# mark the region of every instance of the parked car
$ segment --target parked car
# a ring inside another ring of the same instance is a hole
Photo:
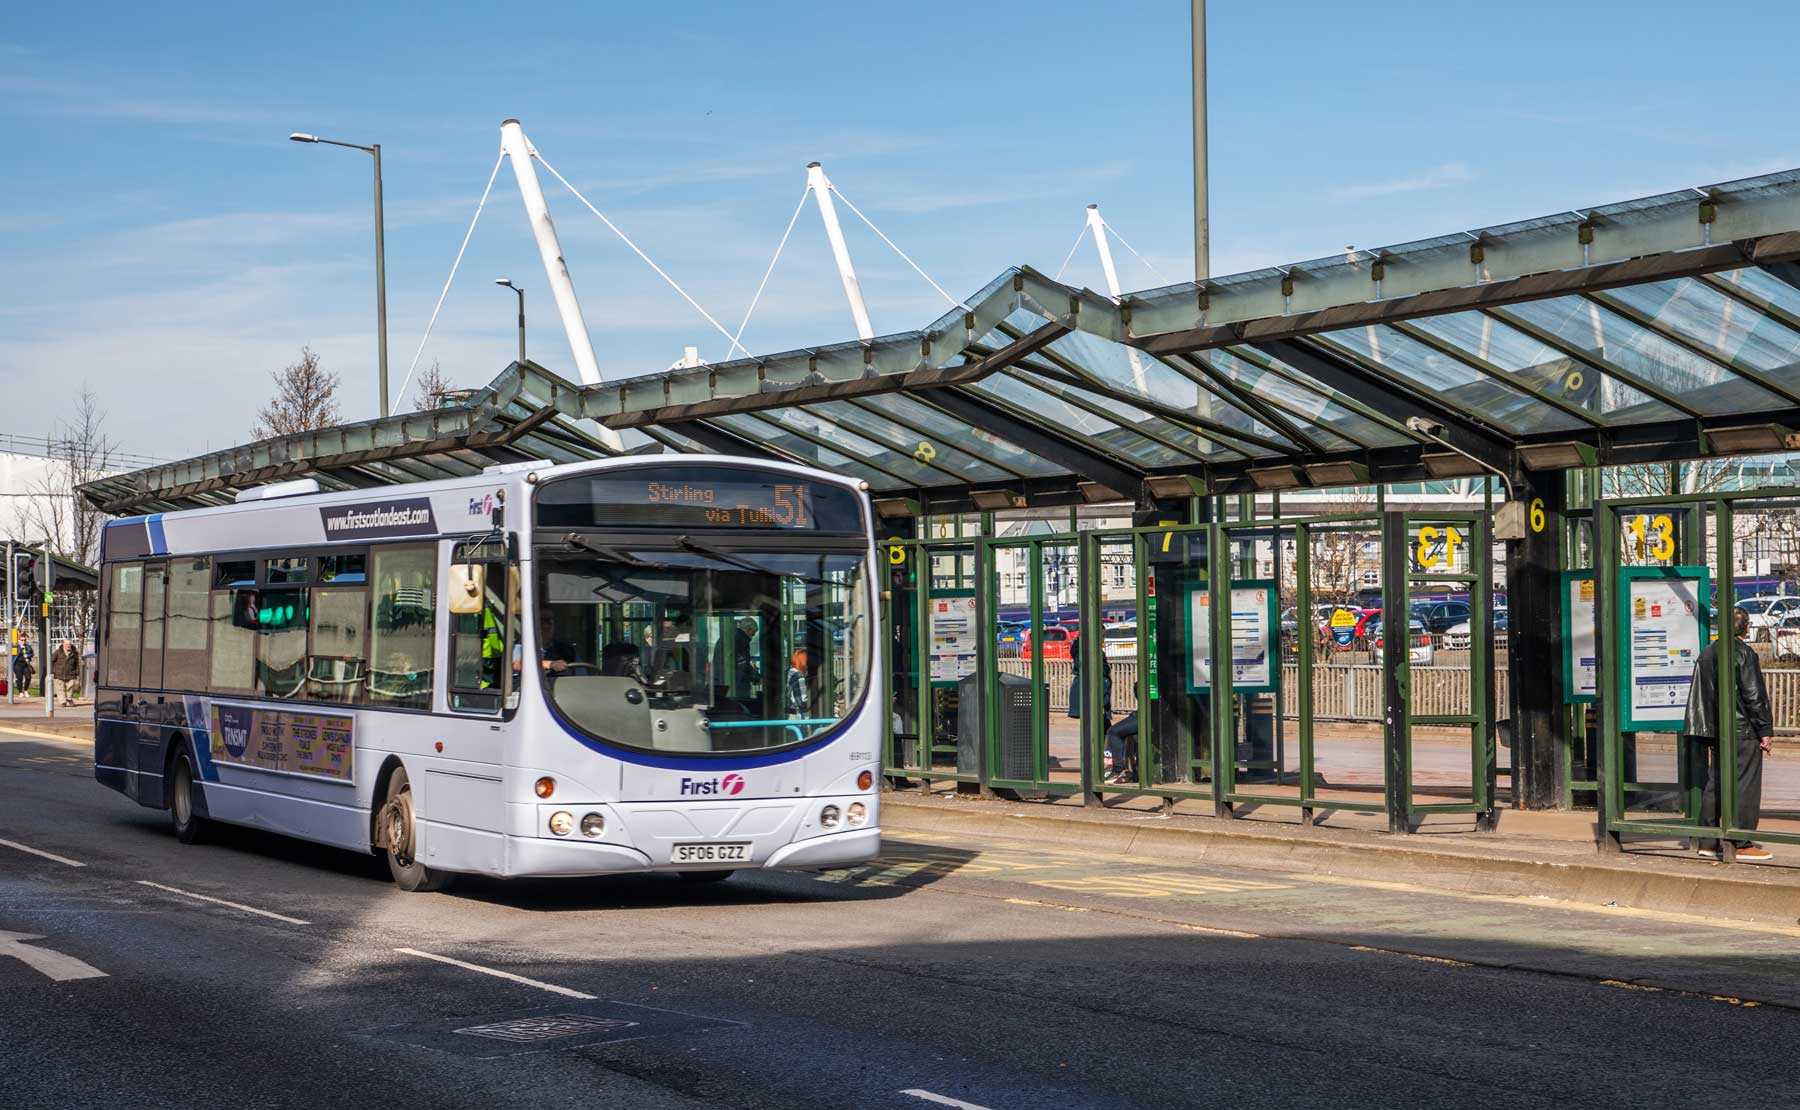
[[[1102,651],[1106,659],[1136,659],[1138,649],[1138,627],[1135,619],[1106,625],[1103,630]]]
[[[1443,633],[1454,625],[1470,621],[1472,608],[1467,601],[1449,600],[1442,601],[1418,600],[1409,604],[1410,615],[1421,622],[1430,633]]]
[[[1036,633],[1028,629],[1021,634],[1019,658],[1029,660],[1034,658],[1040,649],[1045,660],[1070,660],[1072,656],[1071,648],[1075,636],[1067,627],[1053,626]]]
[[[1736,604],[1750,615],[1750,639],[1754,642],[1774,642],[1776,630],[1781,627],[1788,618],[1800,616],[1800,596],[1785,595],[1781,596],[1761,596],[1742,599]]]
[[[1434,637],[1422,621],[1415,617],[1409,620],[1409,662],[1413,665],[1431,665],[1435,659]],[[1378,666],[1383,665],[1385,633],[1378,613],[1373,617],[1367,633],[1373,663]]]
[[[1445,630],[1440,637],[1441,645],[1447,650],[1463,651],[1470,648],[1472,639],[1470,622],[1466,620]],[[1508,612],[1504,609],[1496,609],[1493,613],[1493,622],[1496,635],[1508,631]]]
[[[1029,626],[1026,622],[1002,621],[997,623],[997,643],[1004,645],[1019,645],[1023,633]]]

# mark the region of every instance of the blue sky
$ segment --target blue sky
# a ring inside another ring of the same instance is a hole
[[[1123,284],[1140,289],[1192,276],[1187,4],[755,4],[13,5],[0,19],[0,116],[8,135],[0,185],[0,382],[13,400],[0,431],[41,435],[83,380],[100,391],[112,432],[131,450],[175,458],[244,441],[273,371],[310,343],[343,378],[346,416],[372,416],[376,400],[368,157],[359,152],[286,142],[292,130],[384,146],[391,362],[398,387],[498,151],[498,122],[517,115],[541,153],[733,330],[802,191],[805,163],[819,158],[841,190],[954,295],[969,294],[1010,264],[1057,270],[1093,201],[1157,272],[1119,251]],[[1672,3],[1215,3],[1211,15],[1213,273],[1235,272],[1800,165],[1789,107],[1800,98],[1800,75],[1780,51],[1754,47],[1800,37],[1800,8],[1744,0],[1722,17]],[[533,357],[574,377],[509,169],[503,168],[423,361],[437,359],[459,385],[486,383],[513,355],[512,295],[491,282],[507,274],[528,288]],[[546,174],[545,185],[603,372],[617,378],[664,368],[690,343],[717,360],[726,342]],[[815,212],[805,211],[743,342],[763,353],[854,337]],[[878,332],[908,330],[938,317],[946,303],[846,211],[847,232]],[[1100,286],[1092,247],[1082,248],[1065,279]]]

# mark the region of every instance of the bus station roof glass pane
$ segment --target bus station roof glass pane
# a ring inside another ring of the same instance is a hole
[[[1739,361],[1754,370],[1767,372],[1771,378],[1788,385],[1800,384],[1800,334],[1780,324],[1766,314],[1754,312],[1715,289],[1691,278],[1626,287],[1609,294],[1709,351],[1717,351],[1726,361]]]
[[[1043,390],[1063,400],[1075,400],[1099,408],[1123,427],[1134,430],[1147,438],[1160,440],[1198,458],[1230,460],[1258,453],[1259,449],[1249,445],[1235,450],[1228,446],[1237,442],[1224,436],[1221,443],[1207,439],[1197,430],[1142,410],[1129,403],[1060,382],[1020,375],[1014,375],[1031,387]],[[1233,411],[1240,423],[1244,418]]]
[[[1272,372],[1227,348],[1196,352],[1195,359],[1203,359],[1233,382],[1253,391],[1263,400],[1278,408],[1323,446],[1347,448],[1390,446],[1413,442],[1410,438],[1345,406],[1321,386],[1306,387]],[[1309,381],[1296,371],[1290,371],[1299,381]]]
[[[1515,434],[1583,428],[1582,422],[1544,402],[1488,376],[1468,364],[1441,353],[1391,327],[1375,326],[1340,330],[1311,338],[1332,347],[1354,351],[1370,362],[1385,367],[1406,380],[1424,385],[1458,408]]]
[[[906,394],[882,393],[859,399],[858,404],[890,415],[895,419],[932,434],[972,454],[1028,476],[1048,477],[1067,473],[1062,467],[1027,451],[996,434],[964,423]]]
[[[747,437],[752,443],[761,444],[810,464],[860,478],[877,488],[890,489],[904,484],[893,475],[832,449],[821,446],[761,419],[745,414],[720,416],[710,422]]]
[[[1192,458],[1162,445],[1012,377],[997,375],[973,384],[968,389],[1009,403],[1017,411],[1029,418],[1048,421],[1053,427],[1075,431],[1099,445],[1148,465],[1170,467],[1193,462]]]
[[[1509,306],[1508,312],[1583,351],[1588,351],[1671,393],[1679,394],[1686,405],[1707,415],[1752,412],[1784,404],[1775,394],[1737,375],[1714,360],[1704,358],[1592,301],[1577,297],[1561,297]]]
[[[864,433],[904,452],[929,454],[935,466],[956,471],[970,481],[982,482],[1006,480],[1014,475],[961,450],[951,442],[923,434],[878,414],[843,402],[827,402],[809,407],[835,423]]]
[[[814,440],[821,440],[832,448],[861,459],[888,472],[911,480],[921,485],[941,484],[955,481],[953,477],[935,469],[911,452],[903,453],[798,407],[766,410],[763,417]]]
[[[1519,379],[1521,385],[1606,417],[1623,414],[1626,421],[1678,419],[1682,414],[1623,382],[1483,313],[1463,312],[1418,319],[1414,326]]]

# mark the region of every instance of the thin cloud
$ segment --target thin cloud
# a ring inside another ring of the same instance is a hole
[[[1328,198],[1339,203],[1359,201],[1380,197],[1433,190],[1470,182],[1475,176],[1467,166],[1459,162],[1442,164],[1416,176],[1383,182],[1366,183],[1342,187],[1331,191]]]

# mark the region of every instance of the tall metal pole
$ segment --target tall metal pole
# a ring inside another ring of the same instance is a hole
[[[51,597],[54,591],[54,560],[50,538],[46,537],[41,550],[41,559],[43,588],[39,593],[42,617],[41,621],[40,650],[44,657],[39,664],[40,679],[44,697],[44,714],[46,718],[54,717],[55,701],[55,686],[50,672],[51,612]]]
[[[522,366],[526,360],[526,339],[525,294],[523,288],[514,286],[518,299],[518,314],[517,318],[518,334],[518,361]]]
[[[14,679],[13,656],[17,649],[17,593],[15,551],[14,542],[9,539],[6,543],[6,581],[7,669],[6,677],[9,704],[16,704],[17,698],[16,683]]]
[[[1208,161],[1206,47],[1205,23],[1206,0],[1191,0],[1192,20],[1192,61],[1194,200],[1195,275],[1197,281],[1206,279],[1209,275]]]
[[[831,184],[818,161],[808,164],[807,183],[816,200],[860,339],[871,340],[874,334],[861,291],[841,229],[831,195]]]
[[[374,175],[374,200],[378,333],[378,368],[380,399],[379,413],[385,418],[390,412],[388,365],[388,336],[385,291],[385,267],[383,190],[381,166],[381,145],[372,144]]]

